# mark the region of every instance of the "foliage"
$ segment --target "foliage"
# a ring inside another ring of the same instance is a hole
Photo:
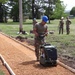
[[[54,12],[54,15],[52,15],[56,18],[62,18],[60,17],[64,16],[64,12],[65,6],[64,7],[63,2],[62,4],[60,0],[57,0]]]
[[[75,16],[75,8],[74,6],[70,12],[70,16],[71,15]]]
[[[0,22],[7,22],[6,15],[7,17],[7,13],[8,9],[7,11],[8,7],[4,5],[6,4],[5,3],[9,0],[0,0]]]
[[[62,4],[60,0],[22,0],[23,6],[23,16],[24,18],[28,16],[30,17],[28,18],[32,18],[33,16],[38,19],[42,17],[41,16],[45,14],[46,15],[49,17],[50,20],[52,17],[52,19],[57,18],[61,18],[59,17],[66,15],[64,13],[65,5],[64,7],[63,2]],[[10,17],[14,20],[12,21],[19,21],[19,5],[18,1],[20,0],[8,0],[10,1],[6,0],[0,0],[1,1],[6,2],[4,1],[8,1],[9,8],[11,5],[12,9],[11,7]],[[33,8],[32,6],[33,4]]]
[[[5,75],[3,71],[1,69],[0,71],[0,75]]]
[[[8,1],[9,0],[0,0],[0,3],[4,3]]]
[[[11,12],[11,19],[12,17],[14,22],[20,21],[19,20],[19,10],[18,3],[16,3],[11,10],[10,14]]]
[[[11,8],[10,17],[14,19],[13,20],[13,22],[15,18],[15,21],[18,21],[19,19],[19,0],[10,0],[10,1],[9,5],[13,7]],[[23,6],[23,18],[26,18],[24,16],[28,16],[29,14],[30,12],[31,14],[30,8],[31,10],[31,5],[30,7],[31,3],[28,1],[30,0],[22,0],[23,5],[22,3]],[[13,18],[13,17],[14,17],[14,18]]]

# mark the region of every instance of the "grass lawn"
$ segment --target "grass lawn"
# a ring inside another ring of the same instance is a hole
[[[0,71],[0,75],[5,75],[1,69]]]
[[[65,27],[66,27],[64,24],[64,34],[62,35],[61,33],[59,36],[58,32],[58,28],[59,20],[54,20],[50,22],[52,23],[48,24],[48,30],[50,31],[54,31],[54,34],[49,34],[46,38],[46,40],[47,42],[52,44],[56,46],[58,50],[58,53],[63,55],[67,55],[70,56],[75,57],[75,24],[74,26],[75,22],[75,19],[71,19],[72,23],[70,27],[70,34],[68,35],[66,35],[66,31]],[[11,36],[15,37],[21,35],[19,36],[28,37],[35,36],[33,34],[25,35],[21,34],[17,34],[17,33],[19,30],[19,23],[17,22],[15,23],[10,21],[7,23],[0,23],[0,31],[1,31]],[[23,23],[23,30],[27,31],[29,34],[31,29],[32,30],[33,26],[32,28],[32,20],[25,20],[27,21]],[[39,22],[40,22],[40,20],[36,20]]]

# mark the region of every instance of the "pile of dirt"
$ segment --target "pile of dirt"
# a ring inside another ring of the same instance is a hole
[[[23,42],[28,38],[26,37],[18,36],[15,38],[19,41]]]
[[[26,42],[33,46],[34,44],[34,40],[32,40],[26,37],[18,36],[17,35],[16,39],[21,42]],[[33,38],[32,36],[31,38]]]

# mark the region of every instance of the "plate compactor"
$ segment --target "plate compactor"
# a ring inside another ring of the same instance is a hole
[[[50,44],[44,43],[43,38],[45,37],[41,38],[41,40],[43,43],[44,44],[40,45],[40,60],[39,61],[41,65],[46,66],[57,66],[57,51],[56,47]]]

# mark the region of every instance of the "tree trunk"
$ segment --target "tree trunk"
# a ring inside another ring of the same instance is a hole
[[[49,13],[48,12],[49,15],[49,24],[50,22],[50,0],[49,1],[49,11],[48,9]]]
[[[35,16],[34,13],[35,15],[34,10],[34,1],[36,0],[32,0],[32,19],[36,18],[35,17]]]
[[[3,19],[3,10],[1,2],[0,4],[0,22],[4,22]]]

